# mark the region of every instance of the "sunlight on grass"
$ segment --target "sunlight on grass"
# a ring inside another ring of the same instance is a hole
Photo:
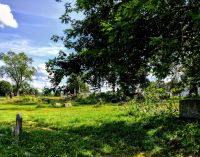
[[[165,106],[139,104],[135,104],[135,102],[130,102],[124,105],[120,106],[116,104],[92,105],[75,106],[64,108],[54,108],[49,104],[37,102],[34,103],[30,102],[18,102],[18,100],[12,100],[1,99],[0,110],[0,156],[13,156],[13,154],[17,154],[19,156],[68,156],[72,157],[77,156],[91,157],[96,156],[120,156],[125,157],[134,156],[139,157],[162,156],[179,156],[187,154],[198,153],[200,141],[196,138],[200,133],[199,129],[200,127],[197,122],[189,121],[185,121],[177,118],[177,111],[174,113]],[[14,138],[10,134],[10,127],[15,125],[15,117],[17,113],[21,113],[23,117],[23,135],[21,138],[20,145],[13,145]]]

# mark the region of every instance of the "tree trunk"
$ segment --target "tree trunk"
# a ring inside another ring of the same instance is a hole
[[[14,92],[14,96],[19,96],[20,95],[19,90],[20,89],[18,85],[16,85]]]
[[[77,92],[75,88],[74,91],[74,96],[77,97]]]
[[[112,86],[112,91],[115,92],[115,83],[113,83]]]
[[[14,94],[14,96],[19,96],[19,89],[15,89]]]
[[[79,93],[80,95],[81,92],[81,88],[79,84],[78,94]]]

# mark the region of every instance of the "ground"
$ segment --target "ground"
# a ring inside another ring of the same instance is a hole
[[[176,103],[172,108],[171,103],[167,102],[171,107],[165,104],[155,105],[136,104],[134,101],[123,105],[114,104],[94,105],[78,105],[66,108],[55,108],[42,102],[32,101],[27,102],[19,101],[12,101],[5,99],[0,99],[0,156],[5,157],[19,156],[46,157],[46,156],[53,157],[77,157],[75,156],[86,157],[94,156],[98,157],[102,156],[109,157],[132,157],[136,156],[140,157],[147,156],[156,156],[160,157],[165,156],[191,156],[193,155],[200,156],[199,148],[200,150],[200,126],[198,121],[192,120],[184,120],[179,118]],[[23,132],[19,140],[11,134],[10,128],[15,125],[15,117],[18,112],[23,115]]]

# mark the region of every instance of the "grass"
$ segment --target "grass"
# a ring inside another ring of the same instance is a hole
[[[134,103],[128,103],[122,106],[115,104],[74,106],[66,108],[54,108],[50,107],[46,104],[42,104],[37,102],[26,102],[26,103],[15,101],[9,101],[5,99],[0,99],[0,156],[5,157],[15,156],[50,157],[69,157],[90,157],[97,156],[114,157],[155,156],[159,157],[166,156],[184,157],[194,154],[200,157],[200,126],[198,121],[190,120],[185,120],[178,118],[178,112],[174,106],[172,110],[167,109],[166,105],[137,105]],[[18,142],[15,137],[11,136],[10,127],[15,125],[15,117],[17,113],[21,113],[23,117],[23,133]]]

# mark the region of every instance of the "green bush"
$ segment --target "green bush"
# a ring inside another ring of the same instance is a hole
[[[87,97],[80,96],[76,98],[76,102],[80,103],[81,104],[95,104],[104,102],[107,103],[117,103],[123,101],[129,101],[130,99],[129,97],[129,99],[125,96],[123,92],[110,92],[111,91],[104,93],[105,92],[99,93],[94,93],[90,95]]]
[[[166,100],[170,98],[170,96],[167,92],[165,88],[166,87],[161,86],[160,87],[158,82],[151,82],[148,87],[147,86],[144,90],[144,97],[147,104],[156,103],[158,103],[164,100]]]
[[[80,103],[81,104],[94,104],[98,103],[98,101],[95,95],[96,94],[91,94],[90,96],[86,97],[80,96],[76,98],[76,102]]]
[[[0,81],[0,95],[3,96],[9,95],[13,90],[12,86],[9,82],[5,81]]]
[[[34,102],[32,103],[36,102],[39,102],[40,101],[37,97],[29,96],[23,96],[25,97],[21,97],[20,100],[22,102]]]

